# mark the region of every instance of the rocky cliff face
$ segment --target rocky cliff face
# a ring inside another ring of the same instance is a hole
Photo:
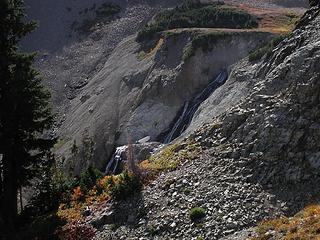
[[[235,66],[229,82],[220,89],[235,91],[239,85],[238,93],[242,98],[241,102],[234,103],[234,107],[224,111],[223,101],[221,109],[216,111],[211,122],[200,128],[181,144],[182,147],[191,142],[202,147],[202,153],[195,159],[186,160],[178,170],[161,175],[158,179],[144,190],[142,194],[116,206],[113,214],[117,218],[117,210],[122,209],[127,214],[121,214],[118,229],[111,231],[108,224],[96,239],[106,237],[113,239],[119,238],[136,239],[144,235],[146,239],[194,239],[201,237],[208,239],[219,239],[234,232],[254,226],[257,221],[284,213],[293,214],[306,205],[319,199],[319,140],[320,136],[319,113],[319,96],[320,30],[320,9],[314,8],[305,14],[295,31],[277,47],[269,57],[255,63],[248,63],[245,59]],[[188,209],[199,205],[207,209],[205,218],[197,225],[189,220]],[[245,231],[225,239],[247,239],[252,233]],[[223,94],[217,91],[208,101],[214,102],[214,97]],[[215,103],[218,108],[220,101]],[[130,231],[128,226],[134,226]],[[225,96],[234,96],[230,93]],[[206,111],[204,105],[202,111]]]
[[[58,113],[59,119],[55,133],[61,137],[56,149],[58,155],[64,162],[65,167],[77,173],[91,163],[101,169],[105,167],[116,146],[148,136],[154,141],[160,141],[172,125],[183,105],[200,91],[223,69],[231,70],[230,66],[270,39],[272,34],[258,31],[224,31],[224,33],[210,29],[192,29],[165,33],[154,42],[142,45],[135,41],[135,33],[156,13],[165,8],[174,6],[181,1],[113,1],[121,7],[121,12],[107,19],[96,19],[95,12],[104,1],[87,2],[83,1],[71,2],[59,1],[53,6],[50,1],[42,1],[40,5],[37,1],[27,0],[31,17],[40,20],[40,29],[24,43],[26,48],[41,51],[36,65],[41,71],[45,81],[52,91],[54,107]],[[226,84],[235,91],[218,90],[214,95],[220,94],[220,97],[211,98],[201,107],[186,134],[190,134],[198,127],[229,107],[239,102],[241,98],[247,94],[246,82],[238,89],[231,78]],[[200,35],[217,35],[216,40],[211,36],[213,43],[209,51],[197,46],[192,57],[185,59],[185,52],[189,49],[194,37]],[[72,147],[81,148],[76,155],[71,151]],[[258,1],[247,1],[250,6],[256,6]],[[222,104],[211,104],[212,99]],[[293,6],[299,6],[299,0]]]
[[[222,35],[214,31],[210,32],[199,31],[193,31],[179,32],[172,35],[168,34],[162,37],[143,52],[140,45],[135,41],[135,37],[126,38],[111,55],[103,68],[84,88],[81,94],[71,101],[68,114],[60,129],[60,136],[74,136],[61,147],[63,155],[69,150],[75,138],[80,145],[83,133],[87,131],[95,144],[93,158],[84,163],[79,161],[75,163],[76,172],[94,161],[99,168],[103,167],[114,150],[114,146],[127,144],[129,139],[133,142],[150,135],[151,141],[159,140],[160,135],[168,130],[184,103],[204,88],[222,69],[226,69],[271,37],[271,34],[260,32],[227,32]],[[194,37],[201,34],[210,34],[214,36],[214,43],[210,51],[203,51],[200,46],[192,57],[185,59],[184,52]]]
[[[255,226],[258,221],[286,213],[294,214],[304,206],[319,199],[320,137],[319,110],[320,19],[318,1],[311,2],[312,8],[303,17],[292,34],[283,41],[267,56],[254,62],[248,62],[247,54],[270,39],[273,35],[269,32],[202,29],[188,29],[168,31],[160,34],[156,40],[143,44],[135,42],[135,32],[159,10],[173,5],[175,1],[128,1],[120,3],[123,9],[119,16],[97,25],[85,35],[77,35],[58,43],[49,42],[43,49],[51,50],[41,55],[38,63],[49,87],[53,90],[55,107],[60,114],[61,120],[56,130],[61,137],[56,149],[66,168],[78,173],[91,163],[102,169],[106,164],[115,146],[133,142],[148,135],[151,140],[161,140],[164,133],[169,130],[185,103],[195,96],[223,69],[228,69],[229,79],[201,104],[186,132],[177,141],[177,154],[181,151],[185,154],[190,146],[199,149],[196,155],[184,159],[176,170],[162,174],[139,194],[125,201],[109,204],[107,208],[88,216],[88,222],[98,224],[97,239],[219,239],[246,239],[253,231],[242,231]],[[271,8],[276,4],[298,7],[306,1],[242,1],[231,0],[226,2],[247,3],[251,6],[267,6]],[[202,207],[206,209],[205,217],[198,222],[190,221],[189,210],[194,207]],[[199,36],[210,39],[209,47],[197,46],[192,48],[194,39]],[[73,17],[66,2],[55,5],[60,10],[65,9],[65,18]],[[77,14],[73,16],[80,21],[86,18]],[[61,24],[72,23],[72,20],[63,20]],[[50,43],[60,49],[52,51]],[[80,9],[90,7],[83,3]],[[239,231],[236,235],[227,236]]]

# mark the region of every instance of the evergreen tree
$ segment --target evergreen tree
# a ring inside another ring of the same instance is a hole
[[[30,184],[30,180],[39,174],[45,158],[54,144],[53,140],[43,138],[44,132],[52,127],[53,119],[49,105],[50,94],[42,85],[37,71],[32,68],[32,64],[34,60],[35,54],[28,54],[20,52],[19,47],[19,40],[34,29],[36,25],[34,22],[25,22],[24,4],[22,0],[0,0],[0,202],[1,204],[0,213],[5,224],[5,229],[10,232],[14,230],[17,217],[17,190],[22,186]]]

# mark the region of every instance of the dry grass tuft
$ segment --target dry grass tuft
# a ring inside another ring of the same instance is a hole
[[[235,6],[235,7],[240,8],[256,16],[259,20],[259,27],[258,29],[265,31],[274,33],[279,34],[286,34],[291,32],[294,28],[296,23],[299,19],[301,17],[301,13],[291,12],[286,10],[280,9],[271,9],[255,8],[251,6],[242,4],[244,5],[239,6]]]
[[[251,238],[251,240],[261,240],[276,239],[293,240],[312,239],[316,240],[320,239],[320,205],[311,205],[300,212],[291,218],[282,217],[282,218],[266,221],[259,224],[256,231],[257,235],[256,237]]]
[[[150,157],[151,158],[140,163],[140,168],[145,171],[152,174],[157,174],[164,171],[171,171],[176,169],[179,165],[183,161],[192,159],[200,153],[201,147],[196,144],[188,143],[184,143],[182,146],[181,143],[177,143],[170,145],[165,148],[160,152]]]

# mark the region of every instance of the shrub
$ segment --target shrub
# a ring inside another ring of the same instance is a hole
[[[275,37],[272,40],[264,46],[249,54],[249,61],[251,62],[260,60],[265,54],[267,59],[271,56],[272,52],[278,44],[284,40],[288,35],[280,35]]]
[[[79,202],[83,200],[84,195],[82,191],[81,192],[81,187],[77,186],[79,187],[76,187],[73,191],[73,193],[71,197],[71,200],[75,202]]]
[[[68,202],[70,198],[70,192],[78,185],[78,179],[69,177],[61,171],[59,170],[55,170],[53,177],[53,186],[55,194],[55,201],[59,204]]]
[[[192,221],[196,221],[202,219],[204,216],[205,218],[206,212],[207,211],[203,208],[197,207],[193,208],[192,208],[189,213],[190,218]]]
[[[205,52],[211,51],[216,44],[218,40],[221,40],[231,35],[225,32],[215,32],[217,33],[203,34],[199,35],[194,37],[192,40],[190,45],[185,49],[183,59],[185,60],[193,56],[194,56],[195,52],[198,48],[200,48]]]
[[[121,174],[113,176],[106,176],[101,179],[97,180],[95,185],[91,189],[85,193],[81,190],[83,189],[79,186],[75,187],[71,196],[69,202],[61,204],[58,211],[58,216],[62,218],[67,220],[69,223],[75,220],[79,221],[83,218],[82,213],[86,206],[91,205],[95,203],[100,203],[111,199],[120,200],[124,199],[137,192],[141,189],[142,185],[139,177],[134,174],[127,171]]]
[[[23,210],[20,215],[20,221],[26,223],[33,221],[36,218],[47,214],[56,211],[61,203],[70,201],[70,194],[71,190],[76,186],[76,182],[69,178],[64,174],[60,171],[58,171],[53,164],[51,164],[42,168],[42,175],[36,179],[33,183],[36,191],[33,194],[29,200],[28,203]]]
[[[159,232],[159,228],[158,230],[154,225],[148,225],[146,230],[148,234],[154,237],[154,236],[158,235],[160,231]]]
[[[168,10],[158,14],[153,22],[147,25],[138,33],[137,40],[141,41],[152,38],[155,33],[166,30],[178,28],[189,28],[193,27],[206,28],[253,28],[258,27],[258,23],[257,18],[244,11],[226,7],[220,7],[225,3],[217,2],[210,4],[206,4],[199,1],[187,1],[187,2],[179,6],[172,10]]]
[[[59,239],[57,232],[56,234],[56,229],[64,225],[65,221],[63,220],[55,214],[49,214],[49,215],[38,217],[29,225],[27,226],[25,230],[22,230],[21,235],[20,233],[19,239],[25,240],[36,239],[57,240]]]
[[[90,166],[87,170],[82,172],[80,175],[79,185],[81,189],[84,193],[86,193],[96,185],[97,181],[97,180],[102,178],[102,173],[98,170]]]
[[[178,164],[179,158],[177,152],[178,145],[176,144],[172,144],[174,145],[170,145],[165,148],[159,153],[155,155],[151,156],[150,160],[143,161],[140,165],[143,169],[152,171],[157,172],[161,172],[167,170],[172,170],[176,169]]]
[[[120,200],[120,199],[124,199],[136,192],[140,191],[141,187],[141,182],[139,178],[135,175],[126,171],[125,172],[111,179],[113,180],[109,182],[109,187],[108,185],[110,195],[115,199]]]

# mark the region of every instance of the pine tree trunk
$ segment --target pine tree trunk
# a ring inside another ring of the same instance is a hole
[[[19,201],[20,205],[20,214],[23,210],[23,205],[22,192],[22,188],[20,184],[19,191],[19,199],[20,203]]]
[[[3,157],[3,167],[4,165],[3,174],[3,196],[2,211],[4,216],[5,226],[5,230],[10,234],[14,233],[15,226],[17,215],[17,180],[15,168],[15,160],[14,162],[13,156],[10,152],[5,153]]]
[[[3,194],[3,168],[0,168],[0,203],[1,205]],[[2,166],[2,157],[0,154],[0,163]]]

